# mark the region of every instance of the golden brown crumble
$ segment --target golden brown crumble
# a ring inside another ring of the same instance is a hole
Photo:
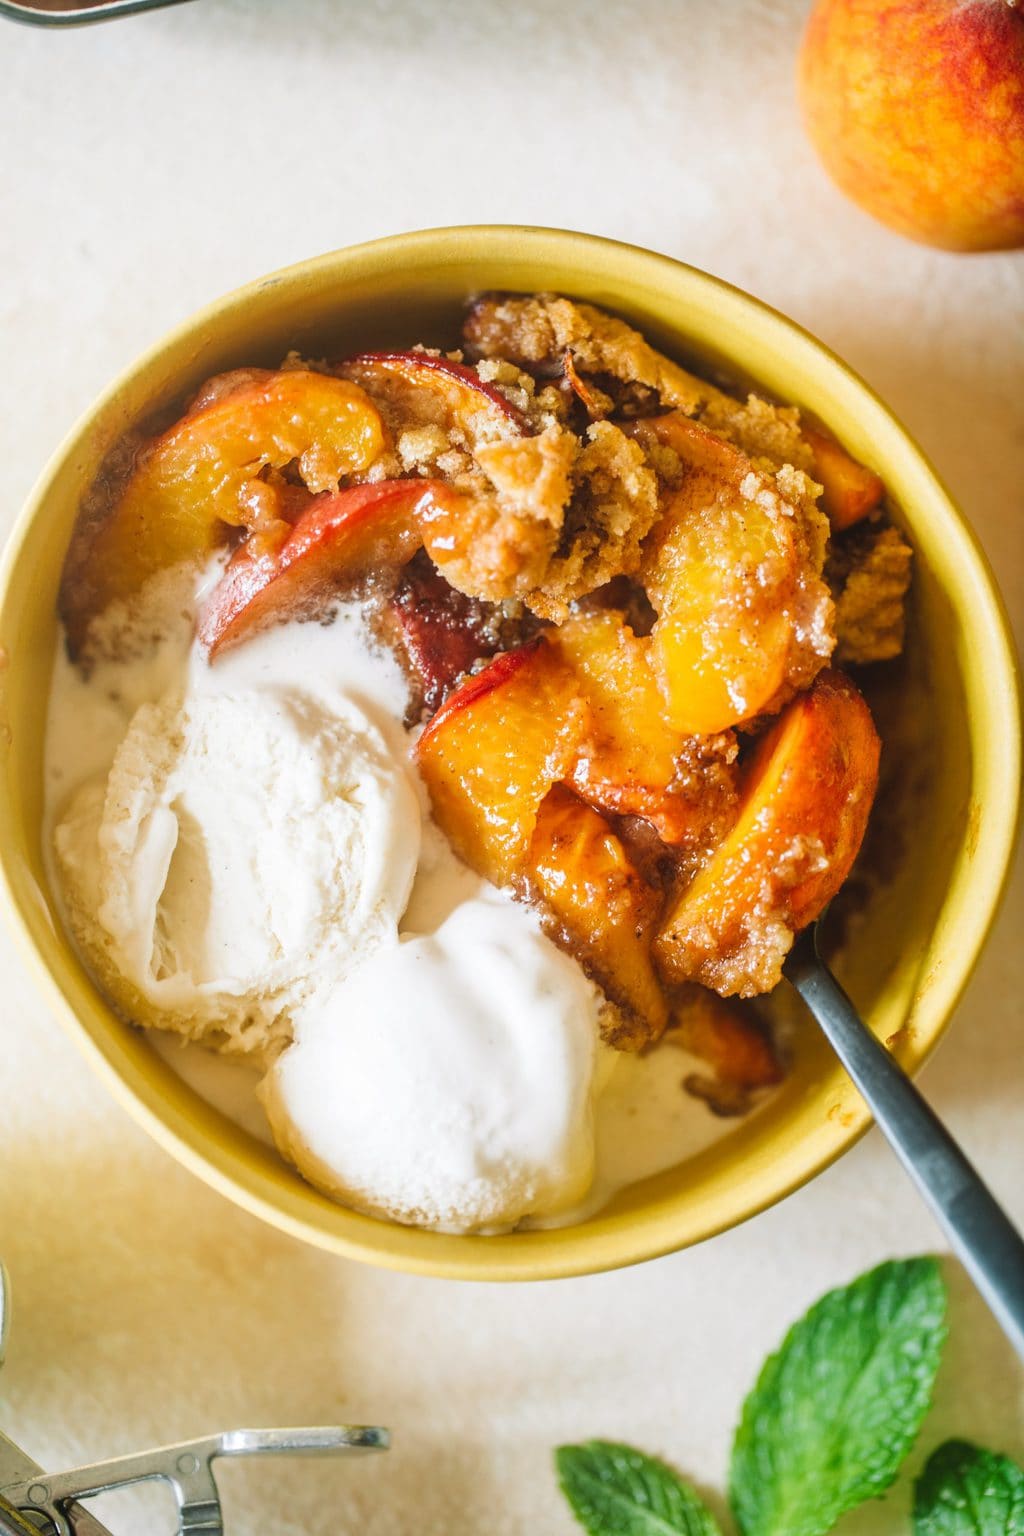
[[[591,306],[552,294],[527,297],[485,297],[473,304],[463,328],[468,350],[476,357],[504,357],[523,367],[560,373],[565,352],[570,352],[579,371],[608,377],[626,385],[639,384],[655,392],[663,405],[695,414],[714,391],[712,386],[692,375],[653,349],[640,333],[622,321]]]
[[[560,542],[536,587],[526,595],[526,602],[538,616],[560,623],[568,614],[570,604],[602,587],[617,576],[635,574],[640,564],[643,540],[652,527],[658,512],[657,482],[641,448],[611,422],[593,422],[575,464],[575,491],[567,507]]]
[[[809,472],[813,453],[801,436],[799,410],[777,405],[751,394],[742,402],[661,355],[630,325],[591,306],[551,294],[530,297],[488,296],[475,302],[463,327],[468,350],[476,357],[508,357],[522,366],[561,373],[568,353],[572,370],[597,376],[630,390],[645,389],[652,396],[643,415],[666,409],[680,410],[736,444],[753,459],[765,458],[774,469],[785,463]],[[622,404],[587,381],[589,390],[594,391],[599,414],[608,414],[610,405]]]
[[[836,660],[857,665],[894,658],[903,650],[905,623],[905,598],[911,578],[912,550],[898,529],[886,523],[871,523],[852,530],[831,552],[827,571],[836,595]]]

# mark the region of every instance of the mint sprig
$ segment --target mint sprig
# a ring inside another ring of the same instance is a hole
[[[916,1436],[928,1405],[945,1335],[945,1289],[937,1262],[930,1257],[885,1263],[845,1287],[828,1293],[790,1330],[777,1353],[770,1356],[746,1402],[734,1442],[730,1476],[730,1498],[742,1536],[825,1536],[841,1515],[888,1489]]]
[[[915,1484],[914,1505],[914,1536],[1024,1536],[1024,1470],[1009,1458],[958,1440],[950,1440],[932,1454]]]
[[[823,1297],[789,1331],[777,1352],[768,1358],[746,1402],[734,1442],[730,1474],[730,1499],[741,1536],[825,1536],[846,1513],[889,1488],[915,1439],[928,1407],[946,1333],[946,1292],[939,1265],[933,1257],[888,1262]],[[693,1488],[664,1463],[623,1444],[594,1440],[555,1452],[560,1484],[575,1516],[590,1536],[722,1536],[718,1522]],[[1024,1536],[1024,1469],[1009,1457],[952,1439],[933,1452],[914,1484],[913,1536]]]
[[[561,1446],[556,1452],[556,1463],[560,1485],[578,1521],[591,1536],[721,1536],[718,1524],[697,1493],[667,1465],[628,1446],[598,1439],[581,1444]]]

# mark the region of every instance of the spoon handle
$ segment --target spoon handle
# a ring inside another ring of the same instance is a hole
[[[818,954],[813,928],[799,937],[783,969],[787,978],[808,1005],[873,1114],[875,1120],[933,1212],[951,1244],[1018,1354],[1024,1359],[1024,1240],[948,1131],[895,1060],[862,1021],[852,1003]]]

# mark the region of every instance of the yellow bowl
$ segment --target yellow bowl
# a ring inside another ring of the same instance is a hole
[[[846,1149],[869,1122],[862,1103],[813,1027],[799,1031],[791,1075],[770,1104],[707,1151],[623,1193],[600,1215],[569,1229],[486,1238],[440,1235],[376,1221],[333,1204],[197,1097],[105,1003],[62,932],[44,870],[41,841],[44,710],[56,640],[55,602],[60,568],[80,497],[109,447],[132,422],[179,398],[211,373],[245,363],[274,363],[293,345],[313,356],[413,342],[453,342],[466,295],[484,289],[557,290],[610,307],[676,356],[758,383],[774,396],[812,410],[885,479],[916,550],[908,661],[877,698],[890,749],[889,809],[879,808],[891,868],[851,933],[844,958],[846,979],[878,1035],[894,1041],[903,1065],[916,1069],[939,1040],[980,950],[1003,885],[1014,833],[1019,783],[1019,720],[1012,653],[1000,603],[982,554],[930,466],[880,401],[841,361],[793,323],[732,287],[675,261],[620,244],[565,232],[507,227],[471,227],[409,234],[326,255],[255,282],[195,316],[144,356],[93,407],[59,450],[34,492],[6,549],[0,580],[0,757],[0,865],[14,927],[51,1006],[119,1100],[179,1161],[241,1205],[291,1234],[345,1256],[436,1276],[487,1279],[545,1279],[621,1266],[687,1246],[740,1222],[800,1186]]]

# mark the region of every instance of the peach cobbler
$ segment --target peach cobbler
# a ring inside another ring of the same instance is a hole
[[[882,482],[793,406],[732,392],[670,361],[619,318],[561,296],[483,295],[468,306],[459,350],[370,351],[330,360],[287,356],[277,370],[243,367],[207,380],[177,418],[123,440],[85,501],[65,566],[60,602],[67,643],[64,704],[51,705],[55,856],[68,924],[91,970],[127,1020],[258,1065],[261,1097],[277,1146],[317,1185],[358,1208],[453,1230],[503,1230],[524,1220],[569,1219],[594,1185],[594,1121],[620,1059],[669,1061],[677,1115],[683,1050],[695,1059],[685,1085],[722,1114],[740,1111],[781,1076],[780,1053],[755,998],[774,989],[795,933],[816,918],[845,881],[863,838],[878,778],[879,739],[867,704],[847,671],[900,653],[912,552],[886,512]],[[70,698],[102,749],[72,787],[61,767]]]

